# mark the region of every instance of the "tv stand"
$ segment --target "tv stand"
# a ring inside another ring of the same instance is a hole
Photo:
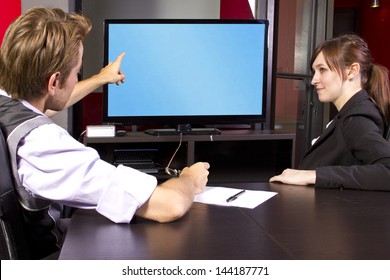
[[[144,131],[145,133],[156,136],[178,135],[182,134],[183,135],[216,135],[221,134],[219,130],[215,128],[192,128],[190,124],[181,124],[177,125],[176,129],[149,129]]]
[[[193,128],[189,130],[168,129],[148,129],[144,131],[145,133],[156,136],[161,136],[178,135],[182,134],[183,135],[216,135],[221,134],[219,130],[215,128]]]
[[[284,169],[294,167],[295,159],[295,133],[287,131],[242,129],[226,130],[220,130],[218,135],[194,134],[187,134],[183,131],[182,144],[170,166],[178,170],[200,161],[209,162],[211,166],[209,178],[209,183],[214,184],[222,182],[255,182],[268,181],[270,177],[281,173]],[[136,149],[140,150],[151,149],[156,150],[153,160],[158,166],[166,167],[179,144],[179,140],[177,129],[170,130],[159,130],[160,133],[177,133],[173,135],[165,134],[157,137],[143,132],[128,132],[125,136],[105,137],[84,137],[84,143],[88,146],[95,148],[103,160],[111,163],[115,163],[115,151],[119,149]],[[159,180],[164,180],[170,177],[160,170],[155,176]],[[204,133],[205,130],[192,129],[191,133]]]
[[[254,130],[263,130],[264,128],[264,123],[252,123],[251,125],[251,129]]]

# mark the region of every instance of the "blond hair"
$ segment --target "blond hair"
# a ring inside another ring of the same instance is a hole
[[[49,77],[56,72],[60,72],[59,81],[61,87],[65,81],[69,76],[71,69],[77,65],[79,54],[79,48],[85,37],[91,29],[91,22],[83,16],[73,13],[66,13],[60,9],[38,8],[32,8],[13,21],[7,30],[0,51],[0,87],[16,99],[28,99],[39,97],[46,88]]]

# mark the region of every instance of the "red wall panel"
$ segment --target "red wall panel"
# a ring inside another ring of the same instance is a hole
[[[388,49],[390,45],[390,2],[389,0],[380,0],[380,7],[376,8],[371,8],[371,4],[372,0],[335,0],[334,4],[335,8],[346,9],[357,9],[357,18],[358,28],[357,33],[367,41],[367,42],[375,62],[384,66],[390,69],[390,57],[388,54]]]
[[[371,0],[361,0],[361,6],[359,19],[359,33],[367,42],[373,56],[375,62],[384,66],[390,69],[390,57],[389,53],[390,39],[390,0],[380,0],[380,7],[376,8],[370,8]]]
[[[220,18],[223,19],[253,19],[253,16],[248,0],[220,0]]]
[[[0,43],[1,43],[5,32],[9,25],[16,17],[20,15],[21,11],[21,1],[19,0],[11,0],[13,1],[5,0],[1,0],[0,5]]]

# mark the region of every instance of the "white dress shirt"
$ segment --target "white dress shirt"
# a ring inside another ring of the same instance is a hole
[[[129,223],[138,208],[148,200],[157,185],[157,181],[155,177],[131,168],[120,165],[116,167],[100,159],[98,153],[93,149],[85,146],[73,138],[66,130],[55,124],[44,124],[33,130],[21,140],[18,150],[18,171],[21,183],[34,196],[48,199],[74,207],[95,209],[101,214],[113,221],[119,223]],[[25,106],[38,113],[43,113],[25,101],[21,101]],[[0,94],[8,96],[3,90]]]

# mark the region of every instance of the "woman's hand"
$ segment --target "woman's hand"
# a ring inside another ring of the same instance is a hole
[[[305,170],[289,169],[285,169],[280,175],[272,176],[274,177],[270,178],[269,182],[280,182],[285,184],[298,185],[306,185],[315,184],[316,178],[316,171],[314,170]]]

